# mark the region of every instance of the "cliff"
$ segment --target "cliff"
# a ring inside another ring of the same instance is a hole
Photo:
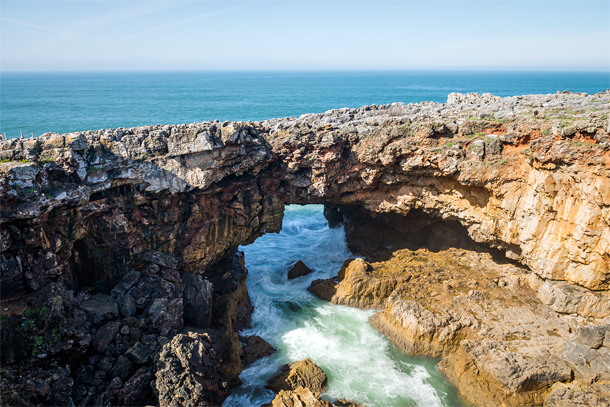
[[[566,93],[501,98],[490,95],[450,94],[447,103],[396,104],[337,110],[291,118],[245,123],[215,122],[93,131],[0,141],[0,234],[2,253],[0,260],[3,298],[23,288],[38,292],[57,280],[77,291],[90,287],[107,292],[131,271],[146,269],[151,252],[163,252],[175,260],[169,267],[186,275],[206,275],[222,290],[222,268],[213,266],[259,235],[280,230],[284,204],[324,203],[335,218],[345,221],[353,248],[380,247],[465,246],[478,250],[490,250],[522,265],[532,297],[551,312],[599,319],[610,315],[610,91],[593,95]],[[231,325],[216,314],[217,326],[238,347]],[[398,285],[393,280],[382,283],[389,293]],[[381,296],[373,306],[384,308]]]

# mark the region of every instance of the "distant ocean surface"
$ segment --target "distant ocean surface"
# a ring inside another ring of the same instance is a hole
[[[522,94],[543,94],[566,90],[578,92],[596,93],[610,88],[610,76],[608,72],[444,72],[436,71],[374,72],[202,72],[4,72],[0,74],[0,131],[10,137],[18,137],[21,130],[28,138],[32,133],[37,136],[46,132],[66,132],[147,125],[188,123],[212,120],[257,120],[322,112],[330,109],[397,102],[412,103],[424,101],[444,102],[450,92],[488,92],[500,96],[510,96]]]

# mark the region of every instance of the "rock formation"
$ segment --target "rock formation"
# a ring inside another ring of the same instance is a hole
[[[547,321],[569,320],[572,329],[601,326],[610,313],[610,91],[593,95],[566,93],[501,98],[490,95],[450,94],[447,102],[373,106],[250,123],[211,122],[198,124],[112,129],[0,141],[0,276],[3,300],[21,292],[31,296],[29,309],[15,308],[14,320],[2,321],[3,365],[27,356],[35,389],[22,387],[21,394],[0,392],[3,404],[49,403],[48,397],[70,397],[84,403],[135,400],[141,392],[154,397],[142,383],[155,379],[151,363],[164,344],[181,331],[185,321],[214,337],[223,361],[222,374],[234,385],[241,370],[241,342],[236,331],[247,325],[251,308],[244,282],[246,271],[234,255],[238,245],[249,243],[264,233],[280,231],[284,203],[325,203],[332,222],[344,221],[353,250],[365,252],[368,247],[412,248],[490,250],[523,266],[520,286],[535,303],[536,318],[548,316]],[[587,365],[605,355],[606,339],[597,347],[567,338],[576,345],[565,345],[561,358],[578,379],[563,384],[566,370],[561,366],[535,374],[537,385],[513,382],[503,371],[493,372],[497,386],[486,392],[504,403],[541,402],[544,397],[559,406],[563,399],[604,400],[603,376],[588,380]],[[330,281],[318,288],[332,301],[383,309],[388,328],[415,307],[404,303],[408,282],[375,276],[373,271],[355,264],[344,271],[352,289],[360,283],[357,295]],[[490,362],[481,358],[482,350],[520,365],[515,350],[493,340],[478,343],[472,326],[456,328],[452,341],[424,330],[403,340],[406,349],[430,353],[450,351],[457,358],[487,367]],[[464,392],[474,389],[477,373],[453,371],[446,365],[447,374]],[[48,297],[56,289],[59,302],[45,309],[36,302],[39,294]],[[26,316],[29,342],[21,343],[16,339],[25,332],[10,322]],[[511,301],[507,291],[494,289],[493,302]],[[72,369],[69,364],[87,357],[84,369]],[[442,313],[430,316],[433,325],[450,317]],[[504,388],[523,393],[523,399],[502,393]],[[3,373],[0,387],[14,384]],[[597,393],[584,395],[577,392],[586,387]],[[58,379],[47,382],[44,371]]]

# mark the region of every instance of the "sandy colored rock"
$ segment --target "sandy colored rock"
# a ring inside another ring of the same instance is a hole
[[[314,392],[320,393],[325,390],[327,378],[323,370],[313,363],[311,359],[305,359],[301,361],[288,364],[281,367],[279,372],[270,378],[267,383],[266,387],[276,392],[283,390],[295,390],[299,387],[303,387]]]
[[[500,405],[514,406],[542,405],[552,386],[558,383],[573,383],[585,389],[593,383],[602,384],[610,382],[610,349],[604,345],[608,325],[602,320],[596,322],[573,316],[559,314],[541,302],[529,285],[527,270],[508,263],[498,264],[490,254],[460,249],[452,249],[435,253],[425,249],[414,251],[404,249],[393,253],[389,260],[370,263],[360,259],[347,264],[342,270],[344,277],[337,286],[337,294],[341,288],[341,298],[354,298],[353,303],[367,303],[370,290],[379,289],[378,298],[386,297],[383,311],[372,316],[369,323],[387,336],[407,353],[442,357],[439,367],[458,388],[463,396],[477,406]],[[353,264],[360,272],[358,280],[348,279]],[[388,297],[384,281],[396,282],[395,288]]]

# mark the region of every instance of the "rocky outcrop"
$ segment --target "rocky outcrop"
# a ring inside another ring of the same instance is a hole
[[[2,201],[0,216],[2,247],[0,262],[3,290],[26,282],[28,287],[37,290],[60,275],[67,276],[75,286],[89,286],[101,280],[114,284],[127,272],[144,264],[144,254],[150,251],[161,251],[172,255],[180,269],[191,274],[203,273],[208,267],[230,254],[238,245],[251,241],[266,232],[280,231],[283,208],[281,201],[267,191],[266,178],[256,176],[273,160],[270,149],[253,124],[204,123],[195,125],[157,126],[58,135],[50,134],[27,140],[14,139],[0,142],[0,194]]]
[[[269,379],[266,387],[277,393],[283,390],[290,390],[294,391],[300,387],[308,389],[313,392],[318,393],[322,392],[326,387],[327,377],[324,371],[309,359],[305,359],[301,361],[288,364],[281,367],[278,373],[273,376]]]
[[[292,279],[304,276],[309,274],[313,272],[313,270],[312,270],[306,266],[303,262],[299,260],[290,268],[287,275],[288,279]]]
[[[461,249],[451,249],[434,253],[426,249],[414,251],[405,249],[393,252],[390,259],[372,263],[359,259],[347,262],[336,281],[330,280],[336,287],[332,301],[365,308],[382,303],[383,310],[371,317],[370,323],[408,353],[442,357],[439,367],[458,388],[463,396],[475,405],[543,405],[551,388],[568,384],[571,392],[556,393],[551,400],[594,397],[595,388],[604,388],[610,384],[610,354],[605,339],[610,326],[607,321],[588,321],[581,317],[559,314],[540,301],[528,282],[532,275],[526,269],[507,262],[497,263],[491,254]],[[388,288],[388,281],[394,282],[394,288]],[[352,272],[359,277],[349,277]]]
[[[249,366],[257,360],[264,357],[274,354],[277,350],[262,338],[256,335],[252,335],[244,339],[243,353],[243,357],[242,362],[244,367]]]
[[[307,388],[299,387],[294,390],[281,390],[272,401],[271,407],[362,407],[362,405],[341,399],[338,400],[333,403],[320,399],[320,394]]]
[[[159,395],[159,406],[220,406],[228,394],[228,382],[220,373],[221,360],[219,353],[215,348],[212,340],[205,334],[191,333],[187,335],[181,334],[174,337],[171,342],[165,345],[160,354],[156,370],[156,377],[155,388]]]
[[[250,123],[210,123],[113,129],[0,141],[0,278],[4,299],[19,290],[36,292],[59,288],[61,301],[52,307],[39,306],[2,323],[3,358],[53,360],[61,364],[94,349],[81,370],[61,371],[57,394],[66,394],[72,378],[74,400],[84,404],[125,402],[148,390],[141,384],[155,375],[151,365],[161,347],[182,330],[184,322],[209,331],[223,357],[222,374],[234,385],[242,366],[242,346],[236,331],[248,325],[251,308],[245,284],[246,272],[235,253],[237,246],[280,229],[284,203],[326,203],[328,216],[334,222],[345,221],[349,240],[356,251],[374,247],[367,261],[387,260],[396,249],[427,247],[434,251],[455,247],[478,251],[492,249],[525,267],[519,275],[519,289],[527,292],[535,325],[557,324],[558,336],[541,334],[550,344],[552,358],[523,353],[528,365],[522,378],[489,367],[503,361],[521,366],[518,355],[533,344],[507,343],[506,332],[490,322],[496,335],[483,345],[477,326],[452,303],[465,301],[477,309],[479,287],[463,297],[438,296],[450,302],[419,309],[407,282],[395,274],[381,275],[364,263],[352,262],[341,280],[318,282],[317,294],[338,303],[384,309],[375,320],[378,327],[409,351],[455,356],[455,363],[446,362],[445,371],[461,387],[512,403],[535,402],[550,388],[556,403],[560,394],[578,401],[594,395],[575,393],[603,385],[604,375],[592,379],[591,366],[604,366],[607,344],[566,338],[565,327],[602,326],[610,315],[610,91],[593,95],[567,93],[500,98],[490,95],[450,95],[446,104],[428,103],[373,106]],[[23,331],[12,322],[25,316],[31,323],[33,343],[17,341]],[[507,290],[483,296],[499,309],[514,300]],[[480,379],[482,372],[494,383],[487,392],[468,387]],[[32,400],[40,403],[48,394],[43,383]],[[565,362],[575,378],[564,380],[566,371],[554,357]],[[379,246],[389,246],[391,250],[374,259]],[[478,367],[459,372],[460,363]],[[551,383],[569,381],[565,389]],[[405,315],[417,316],[413,326]]]

